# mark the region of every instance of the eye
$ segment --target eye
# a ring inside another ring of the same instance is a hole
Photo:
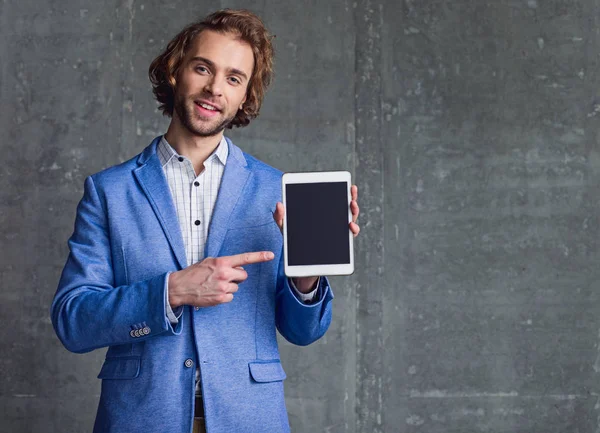
[[[208,72],[207,68],[204,66],[200,66],[202,65],[198,66],[195,69],[197,72],[204,73]]]
[[[241,84],[241,81],[236,77],[230,77],[229,79],[232,83],[238,85],[236,84]]]

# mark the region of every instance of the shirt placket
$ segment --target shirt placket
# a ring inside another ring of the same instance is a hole
[[[203,170],[197,177],[191,176],[192,180],[190,184],[191,213],[190,217],[191,227],[191,250],[192,264],[198,262],[201,258],[200,252],[202,235],[205,222],[203,219],[202,208],[202,184],[206,170]]]

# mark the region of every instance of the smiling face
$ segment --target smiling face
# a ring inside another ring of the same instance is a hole
[[[177,82],[175,91],[173,121],[180,123],[191,134],[200,137],[218,136],[233,119],[246,100],[247,89],[254,65],[254,59],[252,49],[249,44],[237,38],[236,34],[228,33],[223,34],[204,29],[193,41],[182,63],[177,75]]]

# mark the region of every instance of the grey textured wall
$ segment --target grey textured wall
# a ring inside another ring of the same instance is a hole
[[[591,433],[600,431],[600,309],[599,276],[600,96],[599,92],[600,4],[598,0],[329,1],[191,2],[181,1],[4,0],[0,5],[0,152],[0,289],[0,432],[91,432],[99,391],[97,376],[104,352],[76,356],[64,350],[54,335],[47,312],[67,253],[67,245],[85,176],[135,155],[168,124],[156,111],[146,74],[150,61],[185,23],[221,7],[246,7],[259,13],[277,36],[277,78],[257,122],[230,135],[245,150],[283,170],[350,169],[360,190],[362,232],[356,244],[358,271],[351,277],[335,279],[334,321],[326,337],[309,348],[298,348],[282,343],[288,408],[293,432],[467,433],[472,432]]]

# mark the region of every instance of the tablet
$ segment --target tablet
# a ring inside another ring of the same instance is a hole
[[[350,209],[351,193],[351,174],[345,171],[325,172],[285,173],[282,178],[282,191],[285,216],[283,224],[284,244],[284,271],[287,276],[292,277],[331,275],[348,275],[354,273],[353,242],[353,235],[348,226],[352,217]]]

